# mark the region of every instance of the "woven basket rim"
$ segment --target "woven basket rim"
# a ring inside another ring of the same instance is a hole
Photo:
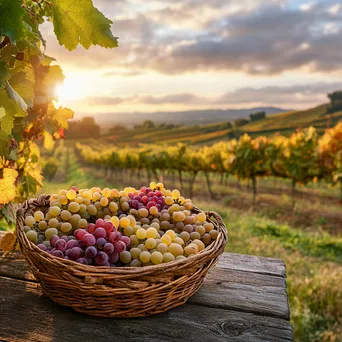
[[[171,273],[173,268],[182,269],[187,268],[187,266],[200,261],[210,259],[222,254],[224,248],[228,239],[227,230],[220,215],[213,211],[204,211],[196,207],[191,210],[205,213],[209,222],[213,223],[218,232],[217,238],[209,245],[197,254],[186,258],[156,265],[152,265],[137,267],[124,267],[84,265],[71,260],[56,257],[39,248],[38,246],[29,240],[24,232],[24,219],[36,208],[48,207],[50,195],[44,195],[31,199],[25,201],[22,206],[17,212],[16,232],[21,248],[23,244],[27,248],[34,251],[41,257],[52,260],[57,264],[72,269],[72,273],[92,276],[93,275],[99,276],[114,275],[128,275],[136,276],[149,275],[155,272],[165,271],[165,273]],[[217,222],[210,219],[213,217]]]

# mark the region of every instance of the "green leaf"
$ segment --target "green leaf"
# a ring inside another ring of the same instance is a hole
[[[15,100],[23,111],[27,111],[28,107],[24,100],[22,98],[12,87],[8,82],[7,80],[5,83],[6,91],[8,95],[9,98]]]
[[[26,28],[23,20],[24,10],[21,6],[22,2],[21,0],[0,0],[0,36],[8,36],[12,42],[14,42],[25,37]]]
[[[51,150],[54,145],[54,141],[52,136],[49,132],[45,131],[44,134],[44,148],[48,149],[46,150]]]
[[[7,65],[5,61],[0,60],[0,88],[4,82],[9,76],[9,70]]]
[[[87,49],[92,45],[97,45],[108,48],[118,47],[117,38],[113,36],[110,27],[112,21],[108,19],[97,9],[93,6],[93,2],[90,0],[81,0],[77,1],[73,0],[53,0],[50,9],[55,33],[60,44],[65,46],[69,51],[73,50],[80,44]]]

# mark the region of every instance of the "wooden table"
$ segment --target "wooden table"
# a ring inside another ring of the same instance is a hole
[[[13,253],[6,256],[0,253],[0,341],[69,341],[121,341],[147,341],[151,342],[168,341],[237,341],[245,342],[268,341],[292,341],[292,328],[289,321],[289,311],[285,279],[285,266],[282,260],[229,253],[224,253],[216,267],[211,270],[199,292],[184,305],[163,314],[143,318],[117,319],[93,317],[77,313],[71,309],[59,306],[43,295],[40,288],[25,261],[19,253]]]

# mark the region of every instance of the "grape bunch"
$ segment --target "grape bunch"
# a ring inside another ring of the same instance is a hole
[[[176,260],[184,259],[198,253],[218,237],[218,232],[212,223],[208,221],[204,212],[194,213],[192,201],[181,196],[179,190],[167,190],[162,183],[151,182],[149,187],[142,186],[139,190],[129,187],[121,191],[107,188],[102,190],[96,187],[78,190],[75,186],[69,190],[62,190],[50,197],[50,206],[46,214],[41,211],[36,211],[33,216],[26,216],[24,230],[29,240],[37,244],[40,248],[54,256],[72,260],[84,264],[102,266],[130,266],[135,267],[165,263]]]

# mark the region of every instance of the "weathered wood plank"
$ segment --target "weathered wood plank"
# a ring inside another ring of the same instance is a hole
[[[265,274],[283,277],[286,277],[285,264],[282,260],[278,259],[270,258],[239,254],[231,253],[225,253],[221,255],[221,256],[217,265],[220,267],[227,269],[237,270],[256,273]]]
[[[289,319],[289,310],[286,291],[285,279],[277,276],[272,276],[264,274],[257,274],[250,272],[230,270],[221,268],[219,264],[210,271],[199,292],[189,300],[189,304],[203,305],[207,307],[224,309],[242,311],[274,317]],[[15,258],[15,254],[11,254],[6,258],[0,258],[0,275],[18,279],[34,280],[34,276],[30,272],[27,263],[22,259]]]
[[[259,316],[253,314],[186,304],[161,315],[152,316],[148,318],[122,319],[105,319],[83,315],[57,305],[44,296],[38,297],[41,291],[37,283],[0,277],[0,303],[0,339],[6,341],[78,341],[130,341],[134,342],[143,341],[157,342],[162,341],[230,341],[235,342],[292,341],[292,328],[288,321],[277,318]]]

